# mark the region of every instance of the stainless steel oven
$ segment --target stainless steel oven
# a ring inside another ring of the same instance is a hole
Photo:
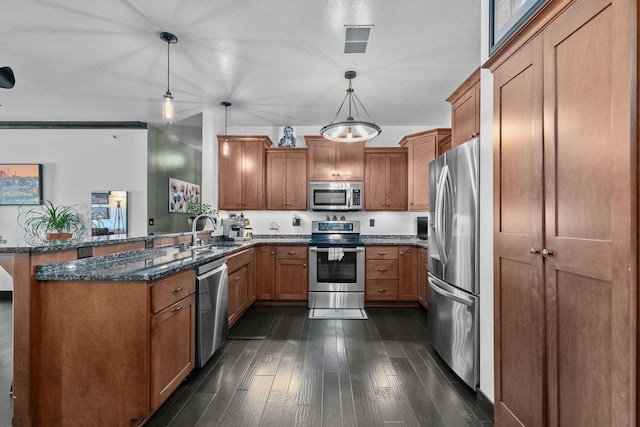
[[[359,221],[313,221],[312,228],[312,241],[309,250],[309,308],[344,309],[364,309],[364,285],[365,254],[364,247],[359,240]]]

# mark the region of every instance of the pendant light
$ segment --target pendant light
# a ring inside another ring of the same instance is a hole
[[[372,121],[368,113],[354,92],[351,81],[356,77],[356,71],[346,71],[345,78],[349,80],[349,84],[346,95],[333,120],[330,124],[325,126],[320,130],[320,134],[325,138],[332,141],[343,142],[353,142],[366,141],[374,138],[382,132],[381,128]],[[346,120],[339,122],[334,122],[338,116],[348,98],[348,107],[349,111]],[[369,121],[355,120],[352,114],[352,107],[359,117],[358,104],[367,116]]]
[[[222,150],[223,155],[224,159],[229,157],[229,145],[227,137],[227,111],[228,107],[232,105],[230,102],[224,101],[219,104],[225,107],[225,119],[224,134],[224,138]]]
[[[160,38],[167,43],[167,90],[163,97],[163,118],[164,122],[168,124],[172,123],[175,114],[174,105],[174,98],[171,93],[169,87],[170,65],[170,60],[169,51],[170,44],[176,44],[178,40],[174,34],[167,32],[161,32],[159,35]]]

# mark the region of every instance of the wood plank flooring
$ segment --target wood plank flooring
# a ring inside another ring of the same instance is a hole
[[[421,308],[367,308],[368,320],[308,320],[308,309],[300,307],[270,307],[275,318],[268,340],[229,340],[202,369],[194,371],[148,421],[146,426],[279,426],[422,426],[492,426],[491,419],[475,404],[475,396],[449,369],[434,352],[428,341],[426,312]]]

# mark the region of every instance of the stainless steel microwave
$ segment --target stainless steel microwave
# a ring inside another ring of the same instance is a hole
[[[359,211],[363,209],[364,195],[362,182],[326,181],[318,181],[316,182],[309,182],[309,208],[313,211]]]

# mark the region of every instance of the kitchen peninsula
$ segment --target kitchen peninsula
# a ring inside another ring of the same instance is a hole
[[[187,232],[172,235],[150,236],[120,240],[88,242],[67,246],[1,248],[0,259],[14,277],[15,336],[14,353],[14,425],[88,424],[100,417],[109,425],[137,425],[149,417],[162,403],[193,368],[195,266],[221,258],[251,254],[252,272],[248,279],[251,302],[256,299],[256,277],[264,278],[267,274],[255,271],[261,264],[255,262],[258,249],[268,247],[307,246],[309,237],[301,235],[258,238],[245,242],[207,241],[203,247],[192,248],[185,245],[191,238]],[[426,252],[426,242],[405,236],[380,237],[368,236],[364,244],[373,246],[392,245],[414,246]]]

